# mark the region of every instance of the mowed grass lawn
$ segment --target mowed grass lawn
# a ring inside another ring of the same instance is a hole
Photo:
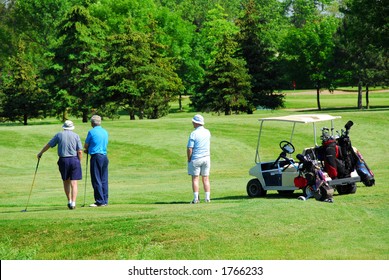
[[[334,123],[339,131],[349,119],[355,122],[350,134],[353,145],[359,149],[375,174],[376,186],[366,187],[360,182],[356,194],[339,196],[336,192],[333,204],[319,202],[312,199],[304,202],[296,199],[302,192],[286,197],[270,191],[265,198],[248,199],[245,186],[251,178],[248,173],[254,162],[260,117],[301,113],[293,108],[312,108],[316,108],[316,95],[288,93],[286,99],[287,109],[275,111],[258,111],[251,115],[218,116],[204,113],[206,124],[212,134],[211,203],[189,204],[192,198],[190,178],[186,172],[186,145],[189,133],[193,130],[191,122],[192,112],[175,113],[158,120],[142,120],[130,121],[126,115],[117,120],[104,120],[103,125],[110,133],[109,154],[110,164],[109,169],[110,203],[108,207],[97,208],[81,207],[85,201],[87,206],[94,202],[89,173],[84,199],[85,175],[85,156],[83,162],[84,179],[80,181],[76,211],[69,210],[57,167],[56,149],[48,150],[41,159],[27,212],[21,212],[26,206],[37,161],[36,155],[55,133],[61,130],[61,123],[53,119],[31,121],[29,126],[0,124],[0,256],[2,260],[18,259],[25,260],[120,260],[124,259],[143,260],[389,260],[388,204],[389,190],[388,155],[389,95],[384,93],[370,94],[371,110],[355,110],[356,94],[326,95],[321,104],[326,113],[343,116]],[[279,139],[289,140],[290,126],[275,126],[265,131],[273,136],[264,138],[265,154],[269,160],[276,159],[280,151],[278,145]],[[297,154],[306,145],[311,145],[311,127],[298,127],[296,131]],[[73,118],[77,131],[83,142],[91,126]]]

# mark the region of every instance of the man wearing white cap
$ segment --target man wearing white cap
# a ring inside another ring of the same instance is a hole
[[[63,130],[55,135],[43,148],[36,156],[41,159],[43,153],[49,149],[58,145],[57,152],[59,158],[57,163],[60,171],[63,182],[64,190],[68,200],[68,208],[72,210],[76,208],[76,200],[78,192],[78,180],[82,180],[81,158],[82,160],[82,144],[79,135],[74,132],[73,131],[75,127],[72,121],[68,120],[62,126]]]
[[[210,141],[211,135],[209,130],[204,127],[204,120],[203,116],[197,114],[193,117],[192,122],[195,129],[190,135],[187,146],[188,174],[192,176],[192,188],[194,197],[191,203],[195,204],[199,203],[199,176],[202,175],[202,181],[205,193],[205,202],[210,202],[210,183],[209,179],[210,169],[211,164],[210,161]]]

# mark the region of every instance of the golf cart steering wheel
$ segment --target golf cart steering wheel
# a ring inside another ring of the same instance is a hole
[[[282,140],[284,141],[281,141],[279,145],[282,151],[287,154],[291,154],[294,153],[295,149],[295,148],[292,143],[288,142],[290,141]]]
[[[273,164],[273,167],[275,167],[281,158],[282,158],[288,162],[288,164],[282,169],[286,169],[289,165],[293,163],[293,161],[286,157],[288,156],[285,155],[294,153],[295,149],[295,148],[291,142],[284,140],[279,143],[279,147],[280,147],[282,151],[276,160]]]

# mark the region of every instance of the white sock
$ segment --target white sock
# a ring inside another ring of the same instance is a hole
[[[194,196],[194,199],[195,201],[198,200],[199,194],[198,192],[193,192]]]
[[[70,199],[68,203],[71,204],[72,202]]]
[[[72,201],[71,204],[71,206],[76,206],[76,205],[75,201]]]
[[[205,198],[206,200],[210,200],[210,192],[205,192]]]

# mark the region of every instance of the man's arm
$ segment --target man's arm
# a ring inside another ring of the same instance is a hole
[[[80,162],[82,159],[83,151],[82,150],[78,150],[77,153],[77,155]]]
[[[43,153],[47,151],[50,147],[49,143],[48,145],[47,143],[37,155],[38,158],[41,158]]]
[[[88,152],[89,144],[85,143],[84,146],[84,153],[88,153],[86,154],[90,153]]]
[[[192,155],[193,151],[193,148],[189,148],[188,146],[187,151],[187,158],[189,163],[191,160]]]

